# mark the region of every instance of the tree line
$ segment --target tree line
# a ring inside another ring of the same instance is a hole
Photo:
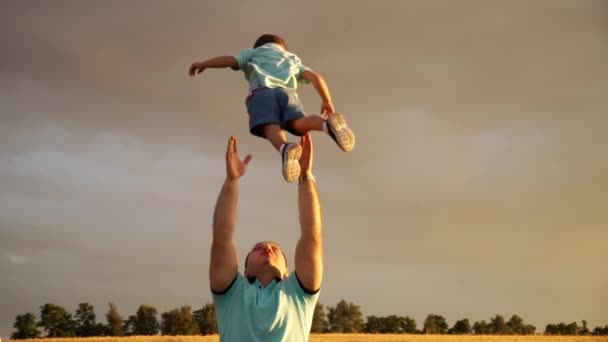
[[[185,305],[160,314],[153,305],[141,304],[136,313],[124,319],[113,302],[108,304],[108,310],[105,315],[106,324],[97,322],[94,306],[88,303],[80,303],[73,315],[63,307],[52,303],[47,303],[40,307],[40,320],[32,313],[26,313],[17,316],[13,325],[15,332],[11,335],[11,339],[41,338],[44,331],[45,337],[83,337],[106,336],[155,335],[205,335],[217,334],[215,311],[213,304],[208,303],[193,312],[190,305]],[[515,314],[507,321],[502,315],[496,315],[487,321],[483,320],[471,323],[468,318],[457,320],[451,328],[443,316],[429,313],[419,329],[415,319],[396,315],[382,316],[370,315],[364,319],[359,305],[341,300],[333,307],[326,308],[318,302],[313,316],[312,333],[362,333],[385,334],[453,334],[498,335],[529,335],[536,334],[536,327],[525,323],[521,317]],[[544,335],[608,335],[608,325],[590,329],[584,319],[579,326],[576,322],[568,323],[548,324],[544,331]]]

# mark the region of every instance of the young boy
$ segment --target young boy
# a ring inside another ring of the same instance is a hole
[[[287,142],[285,131],[297,136],[302,136],[313,130],[326,132],[338,145],[345,152],[351,151],[355,144],[355,137],[353,132],[347,125],[343,115],[335,112],[327,86],[322,76],[303,65],[299,57],[288,51],[285,42],[279,35],[265,34],[257,39],[253,48],[245,49],[236,56],[222,56],[191,64],[189,71],[190,77],[201,73],[208,68],[230,68],[243,71],[246,78],[249,82],[249,94],[245,100],[249,118],[249,127],[251,134],[268,140],[282,156],[282,172],[286,181],[292,183],[300,178],[300,167],[299,160],[302,150],[299,144]],[[321,113],[325,118],[319,115],[306,116],[296,91],[298,82],[306,84],[312,83],[322,100]]]

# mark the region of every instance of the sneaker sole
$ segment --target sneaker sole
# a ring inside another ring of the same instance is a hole
[[[335,137],[338,145],[344,152],[349,152],[353,150],[355,145],[355,136],[353,131],[348,127],[344,118],[340,113],[334,113],[329,116],[328,121],[328,128],[331,130]]]
[[[282,170],[283,174],[285,180],[290,183],[294,182],[299,179],[300,173],[300,167],[299,160],[302,153],[302,149],[300,145],[295,145],[290,148],[287,153],[286,158],[283,162],[283,166]]]

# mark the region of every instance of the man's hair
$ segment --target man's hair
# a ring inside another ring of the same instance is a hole
[[[286,44],[283,38],[277,35],[271,34],[263,34],[258,38],[254,44],[254,48],[256,48],[268,43],[275,43],[281,45],[286,49],[287,49]]]

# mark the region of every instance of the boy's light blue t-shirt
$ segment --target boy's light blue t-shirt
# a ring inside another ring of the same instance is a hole
[[[239,273],[226,293],[220,294],[213,293],[213,299],[221,342],[238,342],[242,341],[261,342],[288,341],[308,341],[315,307],[318,300],[319,293],[309,294],[303,290],[294,272],[286,278],[280,281],[274,280],[265,288],[256,280],[251,282]]]
[[[299,57],[291,52],[285,51],[277,44],[273,43],[268,43],[254,49],[249,48],[242,51],[235,57],[238,63],[238,70],[243,70],[245,77],[249,82],[249,89],[252,90],[259,87],[266,87],[271,88],[282,87],[286,88],[297,89],[298,82],[306,83],[301,77],[303,72],[309,69],[302,64]]]

